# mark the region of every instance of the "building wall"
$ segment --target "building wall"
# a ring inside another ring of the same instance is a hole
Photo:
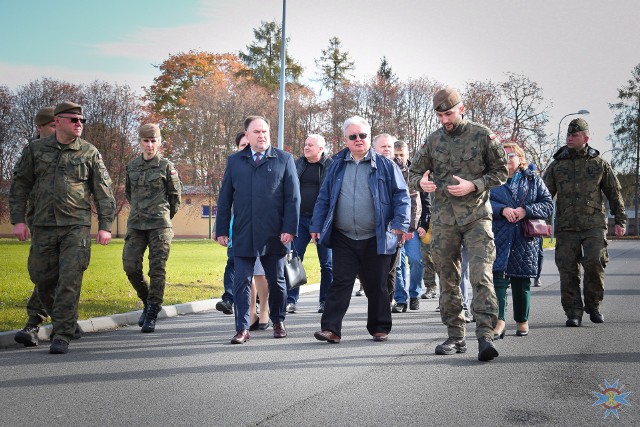
[[[209,206],[209,197],[206,195],[183,195],[181,208],[172,220],[174,234],[176,238],[210,238],[209,231],[215,221],[215,217],[202,217],[203,210],[202,205]],[[113,224],[111,232],[113,237],[125,238],[127,228],[127,221],[129,210],[128,205],[123,208]],[[12,230],[12,226],[7,220],[0,222],[0,237],[13,237]],[[98,230],[97,223],[97,216],[93,215],[91,231],[92,235],[96,235]]]

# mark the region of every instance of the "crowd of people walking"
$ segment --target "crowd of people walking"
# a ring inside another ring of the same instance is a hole
[[[237,150],[228,157],[218,198],[214,237],[227,250],[223,293],[215,309],[234,318],[233,344],[247,343],[251,332],[272,328],[274,338],[286,338],[285,317],[296,313],[300,289],[287,287],[284,274],[288,253],[293,249],[303,260],[309,243],[316,245],[321,274],[317,311],[321,314],[319,329],[313,334],[317,340],[337,345],[343,338],[342,324],[358,278],[361,288],[355,293],[368,299],[366,327],[374,342],[388,341],[395,315],[420,309],[420,299],[439,298],[438,307],[447,338],[434,348],[437,355],[450,355],[467,352],[467,325],[474,322],[480,362],[498,358],[497,339],[504,339],[507,329],[507,294],[510,287],[516,336],[527,337],[535,310],[530,294],[531,281],[540,279],[543,233],[531,234],[529,224],[551,218],[555,199],[556,264],[560,272],[561,302],[569,327],[580,327],[585,312],[593,323],[603,323],[604,272],[608,258],[606,247],[607,217],[605,198],[615,219],[614,234],[625,234],[626,216],[619,183],[610,166],[589,143],[589,125],[582,119],[573,120],[567,129],[566,144],[558,150],[541,177],[517,142],[503,141],[487,127],[467,119],[461,95],[453,88],[442,88],[433,97],[434,112],[441,125],[411,157],[408,144],[382,131],[373,137],[370,122],[359,116],[349,117],[342,126],[344,147],[331,156],[321,135],[309,134],[299,159],[271,144],[269,119],[249,115],[235,138]],[[80,138],[85,120],[82,106],[69,101],[40,110],[34,120],[39,135],[26,146],[14,169],[10,193],[10,214],[16,238],[31,241],[28,270],[35,287],[27,305],[27,323],[14,339],[25,346],[38,346],[38,328],[50,315],[53,327],[50,354],[67,354],[70,341],[82,335],[77,323],[82,276],[90,261],[91,199],[97,210],[99,227],[96,243],[109,245],[115,206],[110,177],[97,148]],[[158,123],[144,123],[139,129],[140,155],[127,162],[125,192],[130,208],[122,260],[124,270],[143,307],[138,323],[144,333],[154,333],[165,290],[166,265],[173,236],[171,220],[180,207],[182,186],[176,166],[161,154],[162,136]],[[142,257],[149,250],[148,280],[144,275]]]

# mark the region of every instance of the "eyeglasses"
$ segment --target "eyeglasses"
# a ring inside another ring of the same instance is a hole
[[[348,139],[352,141],[354,141],[359,138],[359,139],[363,140],[367,138],[368,134],[366,133],[360,133],[356,134],[353,134],[348,136]]]
[[[519,156],[515,153],[509,153],[508,152],[507,156],[509,159]]]
[[[74,124],[79,122],[83,124],[86,123],[87,120],[85,118],[71,117],[63,116],[59,116],[59,117],[68,119],[71,123],[75,123]]]

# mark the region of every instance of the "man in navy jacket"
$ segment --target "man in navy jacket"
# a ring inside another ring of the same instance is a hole
[[[368,315],[367,328],[375,341],[386,341],[391,328],[391,315],[389,291],[387,287],[387,278],[393,256],[409,225],[410,203],[406,184],[398,167],[393,161],[377,154],[371,148],[371,127],[363,117],[354,116],[345,121],[343,128],[347,148],[336,154],[331,165],[328,169],[315,205],[310,231],[313,239],[333,250],[333,282],[329,288],[321,323],[321,330],[314,334],[317,340],[340,343],[342,320],[348,308],[356,276],[361,278],[368,301]]]
[[[287,249],[297,232],[300,210],[300,191],[293,156],[270,145],[269,121],[259,116],[250,116],[245,121],[245,129],[250,145],[229,156],[219,195],[216,221],[217,241],[226,248],[229,238],[230,222],[233,208],[233,248],[235,272],[233,287],[236,334],[230,342],[238,345],[249,339],[249,324],[250,286],[256,257],[260,257],[269,286],[269,302],[270,318],[274,325],[274,338],[285,338],[287,334],[284,324],[287,292],[284,275],[284,266]]]

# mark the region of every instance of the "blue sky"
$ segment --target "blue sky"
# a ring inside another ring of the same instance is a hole
[[[374,74],[383,55],[387,57],[394,71],[403,79],[425,75],[440,82],[460,88],[470,80],[502,81],[506,72],[522,73],[543,87],[545,98],[553,103],[548,132],[555,136],[561,116],[582,109],[589,109],[593,144],[602,151],[612,148],[607,139],[613,117],[606,104],[616,101],[617,89],[630,78],[632,68],[640,62],[640,8],[635,0],[482,0],[435,1],[426,0],[287,0],[287,34],[291,39],[288,52],[304,66],[306,79],[315,78],[315,62],[331,37],[338,36],[356,63],[355,77],[361,79]],[[282,0],[116,0],[67,3],[41,0],[0,0],[0,85],[15,87],[41,77],[49,77],[83,84],[97,79],[129,85],[141,93],[141,87],[151,85],[158,72],[157,68],[170,54],[193,49],[218,53],[242,51],[253,39],[252,29],[260,26],[261,21],[282,20]],[[569,119],[562,126],[563,134]]]

